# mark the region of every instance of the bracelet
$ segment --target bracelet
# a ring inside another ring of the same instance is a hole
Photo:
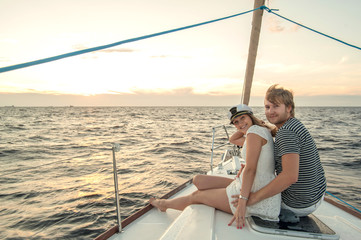
[[[247,201],[248,201],[248,198],[245,197],[241,195],[239,195],[239,199],[243,199]]]

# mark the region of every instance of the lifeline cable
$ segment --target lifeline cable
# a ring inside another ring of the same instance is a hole
[[[355,48],[359,50],[361,50],[361,48],[357,46],[350,44],[338,39],[323,33],[313,29],[301,24],[289,19],[278,14],[273,12],[272,10],[265,6],[261,6],[260,8],[266,10],[266,11],[275,15],[286,20],[302,27],[319,34],[334,40],[344,44],[351,47]]]
[[[101,46],[86,49],[72,52],[51,57],[20,64],[0,68],[0,73],[14,70],[31,66],[45,63],[58,60],[65,58],[83,54],[108,48],[120,45],[126,43],[133,42],[154,37],[166,34],[183,30],[200,26],[224,20],[242,15],[248,13],[255,11],[262,8],[262,6],[255,9],[240,13],[221,18],[200,23],[187,26],[169,30],[152,34],[146,35],[139,37],[129,39]]]
[[[358,212],[360,212],[361,214],[361,210],[360,210],[348,203],[334,195],[327,191],[326,192],[326,193],[337,199],[343,203],[347,205],[352,208]]]

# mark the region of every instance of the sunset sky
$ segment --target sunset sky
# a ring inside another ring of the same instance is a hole
[[[216,106],[230,106],[240,101],[246,65],[251,27],[252,13],[216,23],[102,50],[52,62],[0,74],[0,106],[65,106],[69,105],[92,106],[147,106],[151,105]],[[92,47],[108,44],[140,36],[220,18],[253,9],[254,0],[152,0],[0,0],[0,67],[4,67]],[[294,91],[297,105],[312,106],[361,106],[361,51],[347,46],[292,24],[270,13],[264,13],[250,105],[261,106],[264,93],[271,84],[278,83]],[[270,8],[280,10],[276,13],[349,43],[361,47],[361,1],[357,0],[304,0],[300,1],[280,0],[270,0],[265,3]]]

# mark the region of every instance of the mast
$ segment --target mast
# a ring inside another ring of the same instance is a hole
[[[249,104],[250,97],[253,78],[256,59],[258,46],[261,27],[263,12],[262,8],[253,12],[252,29],[250,38],[250,42],[248,55],[247,66],[246,65],[245,79],[243,89],[242,99],[241,100],[243,104]],[[254,4],[254,8],[257,8],[264,5],[265,1],[266,0],[255,0]]]

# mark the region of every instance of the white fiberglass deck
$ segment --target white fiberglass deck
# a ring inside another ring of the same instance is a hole
[[[124,228],[122,232],[114,235],[108,239],[140,239],[144,240],[163,239],[195,239],[199,240],[204,239],[225,239],[229,240],[236,239],[250,239],[254,240],[261,239],[305,239],[305,238],[285,236],[281,235],[260,233],[252,229],[248,223],[243,229],[237,229],[235,225],[227,226],[232,217],[231,215],[207,206],[201,205],[192,205],[184,210],[183,212],[175,210],[168,209],[165,213],[153,208],[149,211]],[[343,240],[348,240],[361,239],[361,219],[352,215],[337,207],[325,201],[314,214],[318,218],[332,229]],[[176,197],[189,194],[196,190],[195,186],[191,184],[173,196]],[[231,168],[230,162],[225,162],[222,172],[215,169],[214,175],[225,175],[227,169]]]

